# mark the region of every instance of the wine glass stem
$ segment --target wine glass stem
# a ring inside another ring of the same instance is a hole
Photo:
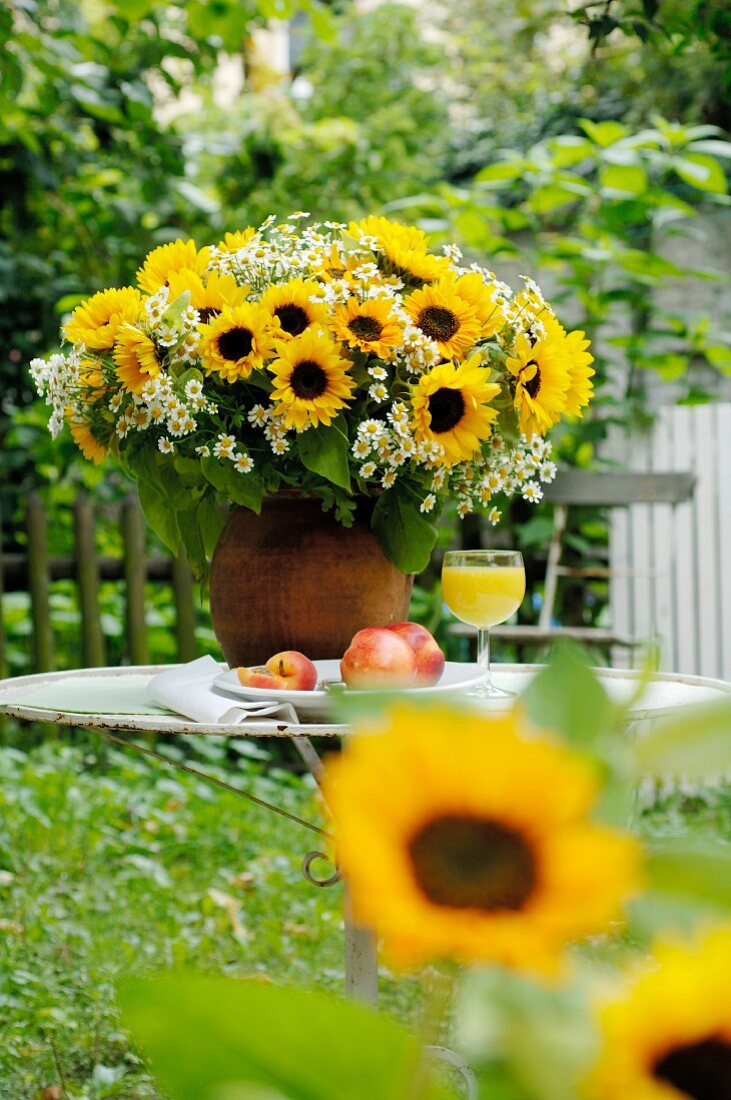
[[[481,693],[489,693],[493,688],[491,676],[490,653],[490,642],[489,629],[479,627],[478,632],[477,662],[485,673],[485,679],[480,688]]]

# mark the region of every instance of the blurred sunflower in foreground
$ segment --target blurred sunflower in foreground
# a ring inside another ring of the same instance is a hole
[[[621,915],[622,905],[639,885],[639,844],[627,834],[593,823],[589,816],[600,792],[595,764],[555,742],[530,731],[516,711],[494,719],[446,707],[424,709],[403,703],[392,710],[383,725],[363,728],[348,743],[342,757],[327,764],[324,794],[335,821],[337,859],[351,887],[355,915],[381,933],[388,956],[398,966],[410,966],[430,959],[489,960],[523,970],[555,973],[565,944],[588,933],[604,931]]]
[[[594,1100],[684,1100],[729,1100],[731,1096],[731,926],[714,930],[694,945],[661,943],[617,999],[603,1006],[600,1016],[604,1044],[600,1060],[590,1080],[588,1094]]]

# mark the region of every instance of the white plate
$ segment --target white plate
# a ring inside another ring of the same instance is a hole
[[[294,705],[300,717],[329,715],[332,698],[327,690],[317,689],[310,691],[245,687],[240,684],[235,669],[219,674],[213,681],[215,687],[229,694],[250,700],[286,702]],[[474,663],[446,662],[442,675],[438,683],[432,686],[401,689],[404,693],[416,698],[429,698],[466,692],[483,680],[484,672]],[[340,683],[340,660],[334,659],[313,661],[318,673],[318,683],[325,681]],[[347,692],[360,696],[372,693],[361,691]]]

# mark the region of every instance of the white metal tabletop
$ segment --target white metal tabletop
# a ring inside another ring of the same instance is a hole
[[[207,725],[194,722],[144,703],[147,685],[151,678],[171,666],[149,665],[98,668],[35,674],[0,680],[0,709],[9,716],[32,721],[103,730],[240,737],[333,737],[348,734],[348,726],[320,721],[296,724],[249,719],[243,723]],[[710,701],[731,693],[731,684],[723,681],[671,673],[658,673],[653,675],[639,701],[629,713],[632,724],[659,718],[682,707]],[[629,700],[636,691],[642,673],[632,670],[597,668],[596,672],[610,696],[618,702]],[[499,664],[493,666],[493,678],[497,686],[519,694],[542,667],[538,665]],[[70,688],[77,697],[92,681],[95,695],[101,691],[108,694],[110,709],[100,707],[96,714],[74,709],[62,701]],[[504,710],[510,701],[479,701],[469,696],[469,702],[488,713]],[[128,710],[116,709],[120,691],[129,699]],[[59,705],[53,705],[53,692],[59,688]],[[39,688],[43,697],[42,705],[38,704]]]

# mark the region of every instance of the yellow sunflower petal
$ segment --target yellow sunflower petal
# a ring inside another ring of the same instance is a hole
[[[173,242],[156,247],[147,256],[142,267],[137,271],[137,281],[141,289],[150,294],[154,294],[162,287],[168,284],[171,275],[187,268],[199,275],[203,275],[210,259],[210,248],[203,248],[198,250],[193,240],[184,241],[178,239]]]
[[[350,740],[342,757],[326,765],[325,796],[335,821],[337,856],[350,885],[357,916],[380,931],[391,960],[400,966],[442,957],[491,960],[522,969],[549,972],[557,967],[564,944],[589,930],[599,931],[617,916],[621,903],[635,889],[638,873],[637,847],[633,839],[593,824],[586,818],[596,790],[592,766],[561,746],[526,733],[518,712],[496,719],[443,707],[423,708],[401,704],[375,727],[366,725]]]
[[[308,426],[329,425],[337,414],[351,400],[356,384],[348,372],[351,362],[342,358],[338,347],[326,336],[309,328],[300,335],[278,344],[279,357],[268,367],[274,376],[274,388],[271,396],[284,413],[284,425],[289,428],[293,427],[300,431]]]
[[[73,312],[64,329],[64,334],[68,340],[81,344],[92,350],[105,350],[112,347],[121,326],[125,324],[134,324],[140,315],[142,300],[140,292],[136,288],[125,287],[107,289],[97,293],[79,305]]]
[[[444,449],[444,464],[449,465],[468,460],[479,451],[483,441],[490,436],[493,422],[497,416],[497,410],[489,404],[500,393],[500,385],[489,382],[490,372],[480,364],[479,356],[474,356],[460,366],[449,363],[437,366],[420,378],[413,391],[412,402],[415,439],[420,443],[439,443]]]

